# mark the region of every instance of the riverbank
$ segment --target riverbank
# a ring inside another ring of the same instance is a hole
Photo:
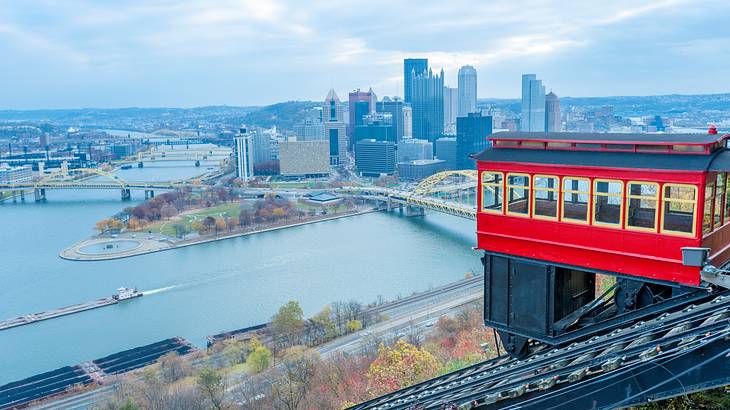
[[[129,232],[109,237],[92,237],[77,243],[61,251],[58,255],[63,259],[77,261],[98,261],[120,259],[207,243],[256,234],[350,217],[367,214],[380,210],[373,208],[329,216],[322,216],[312,217],[302,221],[286,221],[282,224],[269,225],[251,230],[237,231],[211,236],[199,236],[191,239],[177,240],[167,237],[158,235]],[[134,246],[119,246],[130,242],[135,242]]]

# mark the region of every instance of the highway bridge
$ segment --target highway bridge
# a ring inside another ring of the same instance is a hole
[[[120,189],[122,200],[130,199],[132,190],[144,191],[146,197],[154,196],[154,191],[165,190],[173,190],[192,185],[195,186],[200,184],[200,180],[195,179],[183,180],[150,182],[142,181],[127,181],[113,174],[99,169],[85,168],[70,171],[65,174],[60,173],[51,175],[36,181],[27,181],[7,184],[0,184],[0,192],[5,191],[19,192],[22,197],[25,191],[33,190],[36,201],[46,200],[46,190],[64,189],[79,190],[77,189],[106,190]],[[104,177],[102,179],[93,177]]]

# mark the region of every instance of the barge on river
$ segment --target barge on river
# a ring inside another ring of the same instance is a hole
[[[136,288],[127,288],[123,287],[117,289],[117,293],[110,297],[104,298],[89,302],[68,306],[53,310],[30,314],[2,321],[0,321],[0,330],[4,330],[41,321],[94,309],[119,303],[121,301],[135,298],[143,296],[143,292],[138,291]]]

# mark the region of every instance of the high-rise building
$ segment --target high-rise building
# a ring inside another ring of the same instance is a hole
[[[455,134],[456,119],[458,115],[459,99],[460,89],[445,86],[443,90],[444,108],[444,133],[450,135]]]
[[[379,141],[390,141],[396,144],[396,137],[393,125],[393,118],[391,114],[386,112],[375,112],[377,113],[363,115],[362,123],[355,127],[354,138],[355,143],[358,141],[365,139],[371,139]]]
[[[435,76],[430,68],[429,71],[413,77],[412,82],[413,137],[433,141],[442,136],[444,128],[443,124],[444,116],[443,98],[444,78],[443,70]]]
[[[403,162],[419,160],[428,160],[433,159],[433,144],[426,140],[415,139],[411,138],[412,139],[405,139],[397,144],[397,162]]]
[[[330,172],[330,152],[328,140],[315,140],[313,141],[283,141],[279,143],[280,169],[280,174],[285,177],[297,177],[302,178],[327,176]]]
[[[466,117],[468,113],[476,112],[477,92],[477,73],[474,67],[469,65],[465,65],[460,68],[458,72],[458,117]]]
[[[456,137],[442,137],[435,141],[434,145],[435,159],[445,160],[445,169],[452,170],[457,169],[457,144]]]
[[[417,160],[401,162],[397,164],[399,179],[416,181],[424,179],[438,172],[446,170],[446,161],[435,159],[425,159],[423,160]]]
[[[520,124],[522,131],[531,132],[545,132],[545,88],[542,84],[542,80],[537,80],[536,74],[524,74],[522,77],[522,88],[521,111],[522,115]]]
[[[373,103],[373,96],[368,92],[363,92],[358,89],[349,93],[348,97],[349,113],[348,136],[352,144],[354,133],[355,126],[362,124],[362,116],[371,113],[375,111],[375,107],[371,106]],[[359,103],[366,103],[364,104],[358,104]]]
[[[268,135],[260,130],[255,131],[257,132],[253,132],[251,136],[253,145],[253,165],[255,166],[267,162],[271,160],[271,151],[270,149],[271,143],[269,135]]]
[[[234,153],[236,169],[236,174],[238,178],[244,181],[251,179],[254,175],[254,171],[253,167],[254,163],[253,144],[253,140],[247,129],[242,127],[234,138]]]
[[[389,141],[361,140],[355,144],[355,158],[357,171],[364,176],[379,176],[382,174],[391,174],[395,172],[396,164],[395,144]]]
[[[428,59],[414,58],[410,58],[408,59],[404,59],[404,100],[407,104],[412,102],[412,79],[417,75],[424,73],[428,70]]]
[[[470,113],[465,117],[457,117],[456,155],[457,169],[475,169],[476,165],[475,161],[468,156],[477,153],[488,147],[489,143],[486,137],[492,134],[492,116],[484,116],[479,112],[476,113]]]
[[[323,123],[319,119],[313,118],[308,118],[303,121],[295,125],[294,126],[294,132],[297,137],[297,140],[302,141],[322,140],[325,139],[325,132]]]
[[[330,165],[338,165],[346,161],[347,141],[346,126],[344,122],[343,107],[335,91],[332,88],[328,93],[323,104],[324,122],[324,130],[326,139],[329,141],[330,157]]]
[[[545,132],[561,132],[561,120],[560,105],[558,96],[551,91],[545,97]]]
[[[412,138],[413,135],[412,130],[412,109],[410,105],[404,105],[403,110],[403,138]]]
[[[376,112],[390,113],[392,117],[392,126],[396,138],[396,142],[402,140],[404,135],[404,105],[403,101],[397,98],[391,99],[384,97],[383,101],[376,103]]]

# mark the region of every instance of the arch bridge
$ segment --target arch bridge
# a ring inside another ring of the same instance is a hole
[[[385,202],[389,209],[405,207],[408,215],[422,215],[424,210],[428,209],[472,220],[476,220],[476,200],[477,170],[451,170],[437,173],[423,180],[411,190],[404,190],[376,187],[355,188],[364,197]]]

